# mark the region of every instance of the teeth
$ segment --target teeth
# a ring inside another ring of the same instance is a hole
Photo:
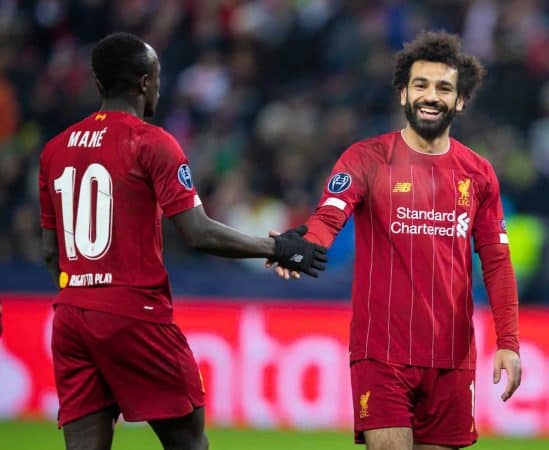
[[[420,107],[420,111],[425,113],[434,114],[438,114],[439,112],[439,111],[435,109],[421,108]]]

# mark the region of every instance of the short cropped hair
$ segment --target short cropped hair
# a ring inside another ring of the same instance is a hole
[[[442,31],[438,32],[422,32],[412,41],[404,44],[404,48],[395,55],[395,66],[393,78],[393,85],[399,92],[408,85],[411,67],[415,61],[422,60],[443,63],[458,70],[458,95],[462,97],[466,103],[470,100],[476,89],[480,86],[485,70],[479,60],[475,57],[462,52],[459,36]]]
[[[101,86],[100,87],[102,96],[108,98],[129,92],[134,87],[141,76],[149,73],[151,66],[151,62],[145,42],[133,34],[121,32],[117,32],[109,35],[100,40],[96,45],[92,51],[92,69]]]

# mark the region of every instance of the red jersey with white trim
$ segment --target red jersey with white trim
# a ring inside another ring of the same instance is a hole
[[[476,359],[472,316],[473,308],[471,284],[472,259],[471,236],[477,249],[489,244],[508,243],[496,175],[490,163],[456,140],[451,139],[447,153],[436,155],[416,152],[407,145],[398,131],[356,143],[347,149],[336,163],[324,191],[319,207],[334,207],[342,210],[347,218],[355,213],[356,253],[352,296],[353,306],[350,346],[351,360],[369,358],[418,366],[444,368],[474,368]]]
[[[61,289],[54,303],[73,305],[154,322],[167,323],[172,322],[172,306],[169,280],[162,259],[161,215],[171,216],[201,204],[193,185],[187,158],[175,139],[161,128],[151,125],[128,113],[107,111],[95,113],[65,130],[48,142],[41,156],[39,180],[42,228],[57,229],[61,275],[59,282]]]

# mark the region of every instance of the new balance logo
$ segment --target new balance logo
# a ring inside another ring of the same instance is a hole
[[[470,220],[471,220],[467,212],[464,212],[457,217],[456,232],[458,237],[461,237],[466,238],[468,229],[469,229]]]
[[[410,192],[412,187],[412,183],[410,182],[396,182],[392,190],[392,192],[398,192],[405,193]]]
[[[293,262],[300,263],[303,261],[304,256],[300,254],[294,254],[289,260]]]
[[[106,119],[107,115],[106,113],[99,113],[97,114],[96,114],[95,118],[96,122],[97,120],[102,121]]]

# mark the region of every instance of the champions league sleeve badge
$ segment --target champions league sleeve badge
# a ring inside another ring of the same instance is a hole
[[[178,179],[178,180],[187,190],[191,190],[193,189],[193,185],[190,167],[186,164],[182,164],[178,169],[177,175]]]
[[[343,172],[339,172],[331,177],[328,183],[327,187],[329,192],[334,194],[338,194],[343,192],[347,190],[351,186],[352,180],[351,176],[347,173]]]

